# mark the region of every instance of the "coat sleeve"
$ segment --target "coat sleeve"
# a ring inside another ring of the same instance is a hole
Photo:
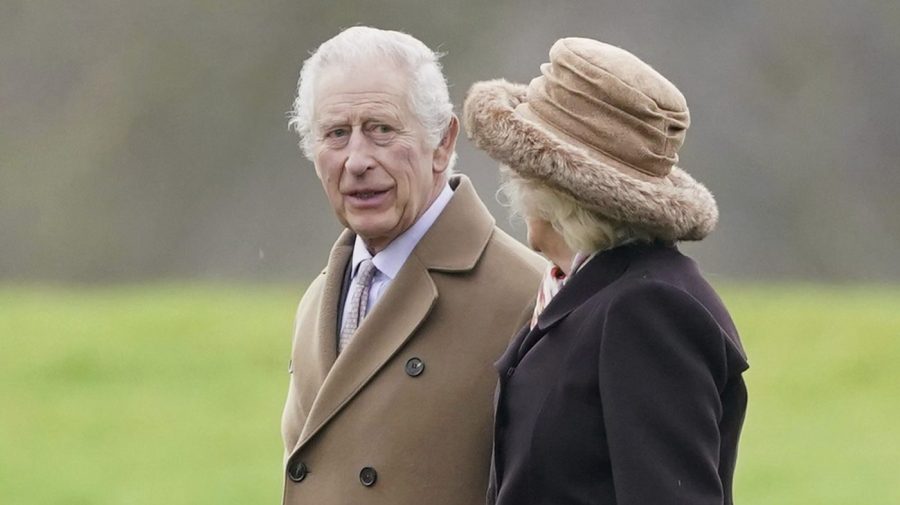
[[[725,349],[721,330],[707,310],[689,294],[665,283],[642,279],[624,290],[607,306],[600,325],[602,334],[599,362],[599,387],[617,504],[622,505],[670,504],[723,505],[723,491],[718,473],[720,442],[719,421],[722,411],[719,392],[726,380]]]

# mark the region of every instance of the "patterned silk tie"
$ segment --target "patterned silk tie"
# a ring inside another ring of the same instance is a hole
[[[363,318],[365,318],[371,282],[376,271],[377,271],[371,258],[363,261],[359,266],[357,274],[352,282],[348,299],[349,309],[345,316],[338,344],[338,351],[341,352],[349,343]]]

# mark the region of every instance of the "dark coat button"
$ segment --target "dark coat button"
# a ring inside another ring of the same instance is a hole
[[[368,467],[364,467],[360,472],[359,477],[360,481],[364,486],[369,487],[373,486],[377,480],[377,473],[374,468]]]
[[[417,357],[413,357],[407,361],[405,366],[405,370],[408,375],[412,377],[416,377],[422,374],[425,368],[425,365],[423,361]]]
[[[309,472],[308,468],[304,462],[298,460],[294,460],[290,465],[288,471],[288,475],[291,480],[298,483],[304,480]]]

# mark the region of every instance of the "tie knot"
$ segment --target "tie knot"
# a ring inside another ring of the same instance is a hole
[[[377,269],[374,264],[371,258],[367,258],[361,262],[358,268],[356,278],[356,282],[366,285],[370,283]]]

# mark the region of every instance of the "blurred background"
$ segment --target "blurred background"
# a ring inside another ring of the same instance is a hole
[[[900,306],[900,169],[900,3],[892,0],[711,2],[697,0],[569,1],[202,1],[3,0],[0,11],[0,503],[265,503],[280,497],[280,450],[278,428],[293,311],[307,279],[319,271],[339,230],[313,171],[286,124],[301,63],[316,46],[345,27],[362,24],[406,31],[446,54],[442,63],[458,107],[472,81],[498,77],[525,83],[536,75],[555,39],[584,35],[627,48],[653,66],[683,90],[693,117],[679,164],[715,193],[722,213],[718,229],[704,242],[686,245],[731,306],[751,357],[751,404],[737,479],[740,503],[900,503],[898,431]],[[462,139],[458,170],[470,176],[502,227],[523,239],[524,230],[496,202],[496,164]]]
[[[7,280],[109,281],[181,278],[300,280],[318,269],[338,229],[309,162],[298,153],[296,136],[285,127],[300,65],[312,49],[344,27],[361,23],[404,30],[447,53],[443,62],[455,104],[460,105],[471,82],[498,76],[525,83],[536,75],[554,40],[563,36],[589,36],[628,48],[672,80],[688,98],[693,120],[679,163],[716,194],[723,214],[719,228],[702,246],[690,248],[708,271],[736,278],[900,281],[900,197],[900,121],[900,5],[891,1],[830,2],[817,0],[708,3],[694,0],[643,0],[639,2],[369,2],[41,1],[4,0],[0,10],[0,278]],[[458,169],[471,176],[503,226],[515,230],[493,197],[497,179],[495,164],[462,140]]]

